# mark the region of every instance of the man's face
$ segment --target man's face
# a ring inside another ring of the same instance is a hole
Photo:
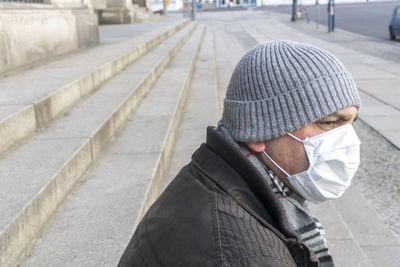
[[[291,175],[307,170],[309,166],[308,159],[303,144],[288,135],[287,135],[262,142],[250,142],[245,144],[254,152],[257,152],[261,160],[287,185],[291,187],[285,174],[274,165],[268,159],[262,152],[263,150],[280,166]],[[351,106],[338,111],[319,120],[304,126],[292,132],[292,134],[302,140],[308,137],[312,137],[317,135],[347,124],[351,124],[356,120],[358,112],[356,107]]]

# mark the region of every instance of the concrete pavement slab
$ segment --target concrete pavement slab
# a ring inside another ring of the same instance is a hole
[[[362,108],[359,112],[359,116],[368,124],[374,129],[380,133],[389,141],[398,148],[400,148],[400,141],[399,137],[400,131],[400,111],[397,109],[380,101],[376,98],[370,95],[366,94],[361,91],[360,94],[362,100],[364,104]]]
[[[173,103],[175,103],[176,99],[176,97],[165,96],[157,97],[159,96],[156,96],[149,98],[149,100],[142,104],[142,105],[146,107],[146,109],[141,109],[136,112],[137,116],[143,116],[147,117],[164,115],[170,113],[173,109]]]
[[[200,145],[201,144],[205,142],[206,134],[206,127],[200,127],[204,125],[204,122],[198,122],[197,124],[197,128],[193,129],[189,129],[189,126],[190,127],[188,122],[193,120],[186,120],[185,122],[183,121],[178,132],[179,134],[179,144],[178,146],[174,148],[174,152],[177,153],[184,153],[188,151],[190,151],[189,154],[189,158]],[[190,123],[192,125],[196,123]],[[189,148],[192,148],[191,152]],[[209,125],[213,125],[211,124],[206,124]]]
[[[120,154],[140,153],[157,152],[164,141],[159,135],[159,132],[165,130],[168,126],[168,115],[159,115],[157,116],[151,116],[139,117],[135,116],[130,119],[129,120],[124,128],[125,129],[118,137],[115,141],[116,146],[111,146],[109,150],[113,153]],[[147,142],[145,141],[149,139],[153,141]]]
[[[396,77],[395,75],[389,72],[382,70],[378,67],[365,64],[361,63],[347,63],[346,67],[356,81],[366,79],[370,80],[375,79],[395,79]]]
[[[399,236],[400,224],[398,217],[400,213],[400,194],[398,194],[398,185],[400,170],[400,151],[385,138],[367,124],[360,120],[353,124],[361,141],[361,162],[357,173],[352,182],[357,191],[363,196],[367,204],[377,212],[385,222],[386,226],[389,226],[391,230]]]
[[[329,245],[332,239],[338,239],[343,240],[347,239],[350,240],[354,239],[354,237],[341,218],[339,217],[335,208],[331,202],[326,202],[319,205],[316,205],[312,203],[309,203],[309,208],[312,214],[318,214],[318,218],[321,222],[323,226],[325,231],[325,235],[328,241]]]
[[[360,249],[358,245],[352,240],[342,240],[338,239],[331,242],[329,242],[329,248],[333,256],[334,261],[336,266],[347,267],[364,267],[368,266],[369,267],[378,266],[380,265],[375,265],[368,260],[365,256],[360,255]]]
[[[372,94],[366,92],[365,93],[363,89],[359,90],[360,97],[362,98],[362,103],[363,105],[359,112],[364,113],[363,116],[384,115],[394,116],[397,114],[398,110],[394,107],[390,105],[389,105],[382,101],[376,96]]]
[[[399,265],[400,260],[399,247],[397,246],[364,246],[363,249],[366,253],[366,254],[370,255],[370,259],[372,263],[372,266],[398,267]]]
[[[392,130],[385,129],[385,138],[397,147],[397,148],[400,147],[400,142],[398,141],[399,137],[399,133],[398,129]],[[400,120],[399,117],[395,117],[396,120],[391,122],[392,124],[394,123],[398,124],[396,123]]]
[[[319,219],[324,228],[328,246],[331,252],[333,258],[337,266],[372,266],[365,253],[358,243],[358,240],[353,236],[352,231],[348,227],[347,221],[343,220],[341,215],[331,201],[317,205],[310,203],[310,209],[314,215]]]
[[[240,58],[246,51],[240,46],[233,39],[232,41],[232,36],[228,35],[223,31],[219,28],[213,29],[213,33],[216,58],[216,73],[217,77],[218,99],[218,107],[219,109],[218,114],[218,118],[222,117],[223,106],[223,102],[225,97],[226,90],[230,80],[233,70]]]
[[[391,106],[400,110],[400,90],[398,89],[400,86],[400,73],[396,79],[387,79],[371,80],[367,79],[363,80],[358,80],[357,83],[358,88],[364,92],[374,96],[374,97],[387,104]]]
[[[355,188],[351,187],[341,198],[333,201],[331,201],[333,206],[340,212],[340,215],[346,223],[352,234],[359,244],[361,246],[399,246],[400,242],[385,225],[379,215],[369,206],[367,202]]]
[[[334,201],[334,204],[340,212],[350,230],[373,266],[387,266],[394,267],[398,266],[399,259],[400,243],[398,239],[393,234],[384,224],[379,215],[371,208],[360,194],[354,188],[348,190],[342,198]]]
[[[389,116],[367,116],[362,119],[369,124],[369,125],[375,129],[380,132],[391,131],[397,131],[398,133],[399,128],[397,123],[400,122],[400,114],[395,114],[397,115]],[[390,140],[388,136],[387,139],[397,146],[399,147],[399,143],[395,140]]]

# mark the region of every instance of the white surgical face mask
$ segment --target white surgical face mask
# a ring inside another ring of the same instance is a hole
[[[321,134],[302,140],[289,133],[288,135],[297,140],[303,143],[309,162],[309,168],[305,171],[291,175],[284,170],[264,151],[267,158],[288,177],[288,180],[295,190],[306,199],[315,203],[319,203],[329,199],[339,198],[346,190],[350,186],[352,177],[354,176],[358,168],[360,161],[360,141],[354,129],[351,124],[347,124]]]

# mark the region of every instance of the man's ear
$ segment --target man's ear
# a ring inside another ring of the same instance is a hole
[[[261,151],[265,150],[265,142],[261,141],[257,142],[247,142],[245,143],[248,148],[253,152],[258,153],[263,152]]]

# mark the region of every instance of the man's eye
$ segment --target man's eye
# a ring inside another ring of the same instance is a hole
[[[324,125],[331,126],[335,125],[336,121],[321,121],[320,123]]]

